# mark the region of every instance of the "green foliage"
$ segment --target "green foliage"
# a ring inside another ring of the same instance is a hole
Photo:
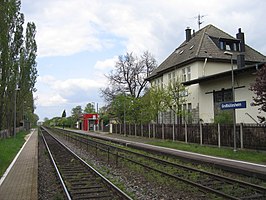
[[[33,94],[36,90],[35,85],[37,77],[37,66],[36,59],[37,47],[35,39],[36,31],[35,24],[31,22],[26,25],[26,36],[23,35],[24,31],[23,29],[24,25],[24,15],[20,12],[21,0],[13,0],[11,1],[0,1],[0,130],[5,129],[11,130],[13,125],[10,121],[14,121],[14,113],[16,112],[16,126],[18,126],[20,122],[26,119],[33,123],[35,123],[37,116],[33,114],[35,108]],[[15,89],[19,87],[19,91]],[[14,105],[16,102],[16,110]]]
[[[188,94],[188,92],[186,88],[179,80],[180,79],[176,79],[175,81],[169,83],[165,91],[165,102],[168,108],[169,109],[173,111],[179,118],[186,116],[188,116],[188,114],[181,106],[186,103],[186,97]]]
[[[158,87],[154,87],[154,86],[149,89],[149,90],[144,96],[142,99],[142,108],[143,113],[142,116],[146,118],[145,119],[144,121],[149,122],[156,119],[158,120],[157,117],[159,112],[161,112],[166,111],[167,107],[165,101],[166,94],[164,90]]]
[[[231,124],[233,123],[232,112],[228,111],[221,111],[220,113],[216,115],[214,119],[214,123],[219,124],[217,123],[224,124]]]
[[[90,103],[88,103],[84,109],[84,112],[87,113],[95,113],[95,108],[94,104]]]
[[[102,106],[104,107],[99,108],[99,115],[100,125],[102,122],[105,127],[108,123],[109,125],[110,120],[110,116],[109,109],[107,106]]]
[[[74,120],[77,121],[79,120],[80,116],[81,116],[83,111],[82,112],[82,107],[79,105],[73,108],[72,109],[71,113]]]

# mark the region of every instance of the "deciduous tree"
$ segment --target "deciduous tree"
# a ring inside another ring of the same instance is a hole
[[[94,104],[90,103],[88,103],[84,109],[84,112],[87,113],[95,113],[95,109]]]
[[[107,76],[109,83],[107,87],[101,90],[102,95],[109,104],[113,100],[116,95],[121,94],[126,94],[131,96],[134,98],[139,98],[147,87],[147,81],[146,79],[151,71],[157,66],[156,60],[154,58],[149,52],[145,52],[140,58],[133,56],[133,53],[126,53],[126,55],[120,55],[115,65],[115,69]]]
[[[257,75],[254,84],[252,84],[250,89],[254,92],[256,96],[253,96],[254,104],[256,106],[260,106],[259,110],[261,111],[259,112],[266,112],[266,63],[262,68],[257,71]],[[258,116],[260,122],[264,122],[265,124],[266,120],[265,115],[263,116]]]

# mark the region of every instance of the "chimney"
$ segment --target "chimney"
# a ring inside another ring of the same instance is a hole
[[[245,41],[244,34],[245,33],[241,32],[241,28],[239,28],[238,31],[240,31],[236,34],[236,38],[240,40],[240,50],[241,52],[245,52]]]
[[[245,66],[245,55],[244,54],[241,54],[237,55],[237,67],[238,69],[246,67]]]
[[[185,29],[186,35],[186,42],[188,42],[191,38],[191,30],[188,26],[186,30]]]

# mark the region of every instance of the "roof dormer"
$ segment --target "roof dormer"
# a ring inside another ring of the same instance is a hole
[[[225,38],[219,38],[219,46],[218,46],[221,50],[228,51],[238,51],[239,53],[240,49],[240,40],[229,39]]]

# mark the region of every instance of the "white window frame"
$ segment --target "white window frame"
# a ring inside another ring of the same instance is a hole
[[[189,67],[182,68],[182,81],[185,82],[186,81],[190,81],[191,79],[191,66],[187,66]]]

